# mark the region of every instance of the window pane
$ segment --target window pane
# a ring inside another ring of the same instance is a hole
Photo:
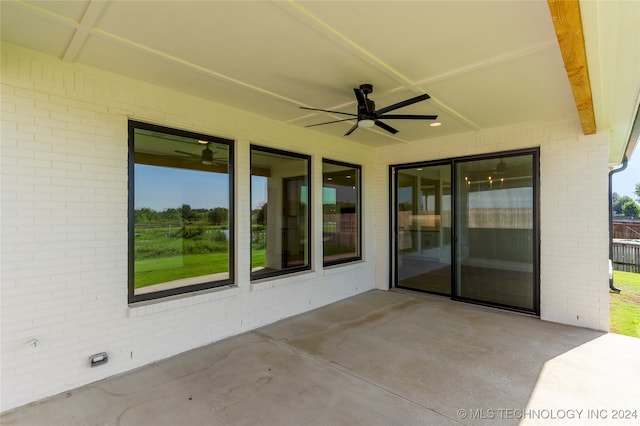
[[[535,279],[534,274],[535,256],[534,199],[534,155],[521,155],[461,162],[456,165],[457,189],[456,193],[457,247],[457,296],[469,299],[534,311],[535,307]]]
[[[251,147],[251,201],[252,215],[251,258],[252,278],[256,279],[310,268],[309,251],[310,198],[309,183],[310,164],[309,157],[265,148]]]
[[[398,170],[396,174],[396,214],[397,252],[397,286],[417,290],[449,295],[451,291],[452,264],[451,259],[451,165],[427,165]]]
[[[206,136],[194,137],[187,133],[153,126],[146,128],[133,128],[134,167],[133,172],[132,258],[132,284],[130,291],[130,301],[138,301],[230,283],[231,260],[230,256],[231,240],[230,183],[229,166],[232,150],[228,141]]]
[[[360,244],[360,167],[353,165],[324,160],[323,165],[323,260],[325,265],[340,263],[361,259]]]

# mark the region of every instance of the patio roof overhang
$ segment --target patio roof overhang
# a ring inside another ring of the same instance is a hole
[[[372,82],[376,104],[383,107],[425,92],[432,98],[402,110],[407,114],[436,114],[444,125],[431,128],[421,121],[397,121],[400,132],[394,136],[376,128],[354,132],[348,140],[376,147],[412,142],[527,122],[546,121],[579,116],[585,133],[608,132],[610,141],[609,163],[618,164],[635,146],[629,142],[640,93],[640,7],[637,2],[619,1],[597,2],[562,1],[536,2],[469,2],[461,9],[459,2],[355,2],[345,5],[329,2],[199,2],[187,3],[95,1],[80,2],[2,2],[2,40],[72,62],[115,73],[254,113],[291,125],[303,126],[331,120],[331,115],[299,110],[299,106],[354,112],[353,86]],[[311,128],[330,137],[341,137],[354,123],[346,122]]]

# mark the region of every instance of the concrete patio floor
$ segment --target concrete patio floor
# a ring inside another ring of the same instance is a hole
[[[0,423],[10,425],[364,425],[545,424],[567,425],[640,424],[640,339],[545,322],[526,316],[451,301],[445,298],[400,291],[373,291],[120,375],[3,414]]]

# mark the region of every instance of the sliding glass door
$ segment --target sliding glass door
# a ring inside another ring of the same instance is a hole
[[[537,314],[539,310],[537,180],[538,150],[528,150],[505,153],[453,159],[394,167],[394,203],[393,220],[394,246],[392,260],[394,264],[393,286],[451,296],[455,299],[496,306]]]

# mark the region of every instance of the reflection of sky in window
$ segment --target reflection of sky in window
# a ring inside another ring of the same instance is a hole
[[[268,178],[261,176],[251,176],[251,205],[252,210],[258,209],[262,207],[268,200],[267,192],[268,182]]]
[[[410,206],[413,202],[413,187],[402,187],[398,188],[398,195],[397,193],[398,200],[398,204],[404,204],[402,203],[410,204]]]
[[[196,209],[201,208],[208,209],[219,207],[228,208],[228,174],[183,169],[152,166],[136,164],[134,169],[135,175],[135,209],[147,207],[157,211],[180,207],[185,203]]]

